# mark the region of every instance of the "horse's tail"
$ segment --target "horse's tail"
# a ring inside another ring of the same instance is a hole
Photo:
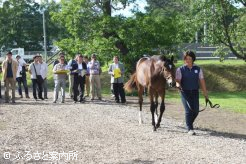
[[[131,93],[133,90],[134,89],[138,86],[137,85],[136,72],[133,74],[132,74],[129,80],[129,81],[126,82],[124,86],[124,88],[126,91],[127,92]]]

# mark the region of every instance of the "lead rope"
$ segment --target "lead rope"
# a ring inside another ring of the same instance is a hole
[[[206,104],[204,108],[201,110],[198,111],[200,112],[204,111],[207,107],[207,104],[209,104],[210,108],[220,108],[220,105],[219,104],[215,104],[213,105],[211,101],[207,98],[205,100],[205,104]],[[180,91],[186,101],[187,105],[188,105],[189,109],[193,111],[191,108],[191,107],[187,99],[185,94],[181,88],[179,87],[177,87]]]

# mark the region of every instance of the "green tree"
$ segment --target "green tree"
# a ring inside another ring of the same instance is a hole
[[[239,8],[235,7],[235,3],[240,1],[228,0],[209,0],[203,1],[205,0],[191,1],[190,0],[186,1],[190,6],[189,12],[194,14],[190,14],[191,25],[195,25],[192,29],[199,27],[201,28],[205,26],[208,28],[206,29],[202,29],[207,31],[207,35],[203,36],[204,40],[209,42],[215,45],[219,45],[222,44],[226,47],[237,57],[246,61],[246,49],[244,41],[245,39],[245,31],[243,32],[241,28],[246,23],[244,18],[246,13],[245,7]]]
[[[60,10],[60,4],[55,2],[54,0],[52,1],[47,0],[43,0],[42,2],[41,0],[40,9],[42,15],[44,12],[45,18],[46,33],[47,41],[47,49],[51,48],[52,45],[53,47],[53,42],[57,42],[55,41],[60,40],[63,38],[66,38],[70,36],[67,31],[65,27],[61,24],[58,22],[52,20],[52,12],[59,12]]]
[[[0,18],[1,30],[0,35],[1,39],[0,41],[0,45],[5,45],[5,47],[23,47],[28,50],[36,50],[42,48],[41,44],[40,46],[40,42],[42,39],[42,17],[39,11],[39,4],[36,3],[30,0],[10,0],[8,1],[4,1],[2,6],[0,9]]]
[[[70,37],[65,38],[57,42],[59,46],[73,56],[75,53],[80,52],[87,54],[95,52],[99,54],[100,59],[106,62],[112,60],[113,55],[120,55],[124,62],[131,66],[135,65],[135,61],[144,54],[153,54],[153,49],[167,49],[171,50],[177,39],[176,36],[177,29],[175,25],[176,22],[169,16],[164,15],[160,12],[150,12],[146,13],[136,12],[133,17],[125,17],[121,15],[115,16],[112,15],[112,11],[118,9],[116,7],[118,3],[123,4],[123,8],[130,3],[134,3],[134,1],[124,0],[119,1],[102,0],[104,1],[74,0],[70,1],[61,1],[61,7],[59,12],[53,12],[53,20],[62,24],[66,28],[70,35]]]

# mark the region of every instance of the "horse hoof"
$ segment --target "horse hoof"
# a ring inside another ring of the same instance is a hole
[[[143,123],[143,121],[139,121],[139,125],[142,125]]]
[[[157,123],[156,128],[159,128],[160,126],[160,124],[158,124]]]
[[[156,131],[156,127],[154,127],[153,130],[154,133]]]

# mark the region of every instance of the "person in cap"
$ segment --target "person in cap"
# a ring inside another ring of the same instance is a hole
[[[97,96],[99,100],[102,100],[101,91],[101,86],[100,77],[101,69],[99,61],[96,59],[96,55],[92,53],[91,60],[88,64],[88,65],[90,72],[90,84],[91,100],[94,100],[96,96]]]
[[[5,103],[9,103],[9,89],[13,90],[12,91],[12,103],[15,103],[15,94],[16,80],[16,76],[18,68],[18,64],[17,61],[13,60],[12,57],[12,52],[8,52],[6,55],[6,59],[7,60],[3,61],[2,67],[3,73],[2,80],[4,81],[5,91]]]
[[[18,85],[18,92],[20,96],[20,98],[23,98],[22,90],[22,86],[20,85],[23,85],[25,92],[25,94],[26,98],[30,98],[29,96],[27,83],[26,76],[26,62],[20,57],[22,56],[17,55],[16,57],[18,64],[17,76],[16,78]]]
[[[64,52],[60,52],[62,53],[59,53],[58,57],[53,63],[53,69],[55,65],[59,63],[60,58],[62,55],[65,59],[65,53]],[[65,60],[64,63],[67,64],[67,61]]]
[[[54,93],[53,103],[56,103],[58,99],[59,94],[59,90],[61,90],[61,103],[64,103],[65,101],[65,93],[66,85],[67,73],[62,73],[58,74],[57,71],[62,71],[67,70],[67,65],[65,63],[65,58],[64,56],[60,56],[59,63],[54,66],[53,71],[54,75],[56,76],[55,80],[55,84]]]

